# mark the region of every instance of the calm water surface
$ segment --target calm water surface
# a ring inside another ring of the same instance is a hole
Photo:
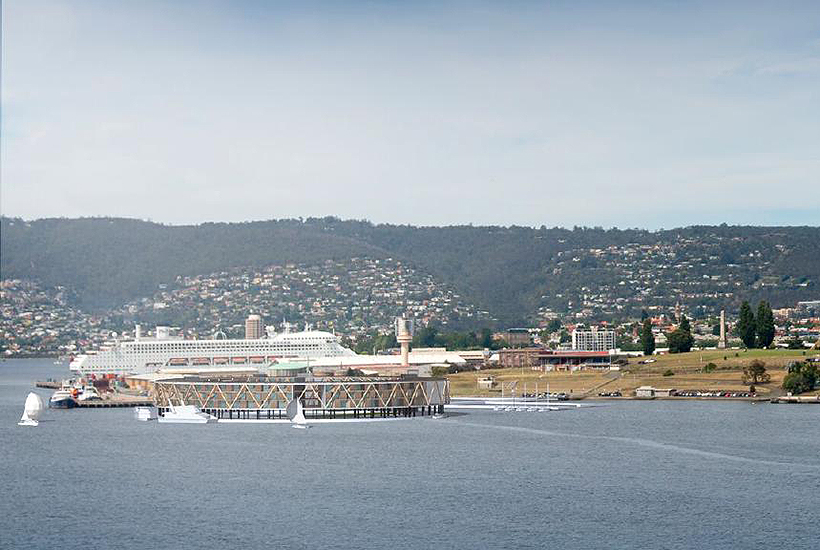
[[[378,548],[655,548],[820,548],[820,407],[720,402],[607,402],[581,410],[541,414],[477,412],[443,420],[419,419],[380,423],[321,425],[305,431],[272,424],[162,425],[134,421],[132,409],[46,411],[39,428],[17,427],[25,397],[36,379],[68,374],[49,360],[0,361],[0,547],[5,548]],[[38,390],[45,401],[51,392]]]

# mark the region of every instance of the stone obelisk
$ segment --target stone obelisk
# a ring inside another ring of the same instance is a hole
[[[718,344],[718,348],[722,349],[726,348],[726,329],[725,314],[725,310],[721,310],[720,317],[720,338]]]

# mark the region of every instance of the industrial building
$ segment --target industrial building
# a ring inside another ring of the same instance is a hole
[[[511,328],[500,335],[510,347],[522,347],[531,345],[532,339],[528,328]]]
[[[403,375],[424,376],[430,376],[434,366],[448,367],[452,365],[462,366],[467,364],[466,360],[458,353],[435,348],[425,349],[420,348],[406,354],[384,355],[357,355],[342,357],[332,357],[322,358],[310,361],[311,370],[316,374],[329,375],[344,375],[346,371],[350,369],[359,370],[368,375],[389,376]]]

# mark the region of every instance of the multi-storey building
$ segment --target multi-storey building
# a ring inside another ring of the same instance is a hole
[[[596,326],[589,329],[583,328],[577,328],[572,331],[572,346],[573,350],[588,351],[607,351],[616,348],[615,330],[598,329]]]
[[[245,322],[245,339],[260,339],[265,336],[265,332],[261,316],[254,314],[248,316]]]

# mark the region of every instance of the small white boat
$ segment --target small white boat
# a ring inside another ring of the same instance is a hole
[[[100,400],[102,399],[97,390],[92,386],[85,386],[82,390],[77,397],[77,401],[83,401]]]
[[[43,402],[39,395],[33,392],[30,392],[27,397],[24,406],[24,411],[18,425],[23,426],[38,426],[40,415],[44,407]]]
[[[443,419],[446,418],[446,415],[441,413],[434,413],[431,418],[435,420]]]
[[[296,398],[289,402],[286,409],[286,413],[290,421],[293,428],[302,429],[307,429],[308,427],[301,402],[298,398]]]
[[[157,417],[158,423],[189,423],[196,424],[215,423],[218,419],[214,416],[203,412],[195,406],[182,404],[175,406],[169,402],[169,409],[161,416]]]
[[[157,412],[155,408],[151,407],[135,407],[135,418],[139,421],[148,421],[152,420],[157,419]]]

